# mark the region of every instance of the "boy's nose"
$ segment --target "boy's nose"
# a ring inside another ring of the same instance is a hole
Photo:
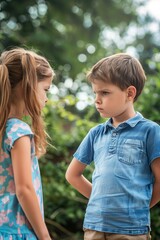
[[[100,98],[97,96],[95,98],[95,103],[96,103],[100,104],[101,102]]]

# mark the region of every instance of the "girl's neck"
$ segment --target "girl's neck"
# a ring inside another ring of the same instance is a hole
[[[13,114],[9,114],[8,119],[15,118],[22,120],[22,117],[24,116]]]
[[[20,110],[22,109],[16,109],[18,108],[11,107],[11,110],[9,114],[8,118],[17,118],[21,120],[23,117],[23,111]]]

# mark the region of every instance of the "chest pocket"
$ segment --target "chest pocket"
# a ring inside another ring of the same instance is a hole
[[[135,172],[138,166],[142,163],[144,158],[143,143],[141,140],[133,139],[127,139],[123,142],[122,142],[119,148],[117,159],[115,166],[114,172],[116,176],[126,179],[131,179],[135,174]]]

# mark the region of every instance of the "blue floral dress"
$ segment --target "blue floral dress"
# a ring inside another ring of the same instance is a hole
[[[12,165],[11,156],[11,150],[14,146],[15,141],[19,138],[23,136],[29,136],[31,143],[31,151],[32,173],[32,177],[33,183],[37,196],[40,206],[42,214],[43,216],[43,206],[42,187],[38,161],[37,157],[35,155],[35,150],[33,134],[28,124],[20,120],[15,118],[10,118],[7,122],[2,142],[2,148],[0,154],[0,214],[0,240],[33,240],[37,239],[37,238],[22,209],[20,205],[16,196],[15,189],[15,185]]]

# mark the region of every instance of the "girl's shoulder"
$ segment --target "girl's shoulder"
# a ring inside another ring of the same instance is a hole
[[[4,144],[6,144],[12,147],[15,141],[20,138],[24,136],[29,136],[31,140],[32,139],[34,135],[29,125],[25,122],[19,119],[15,118],[12,118],[7,120],[6,127],[4,135]]]
[[[15,118],[11,118],[7,120],[6,127],[6,132],[15,133],[21,132],[25,133],[25,132],[29,134],[33,134],[33,133],[29,125],[25,122],[19,119]]]

